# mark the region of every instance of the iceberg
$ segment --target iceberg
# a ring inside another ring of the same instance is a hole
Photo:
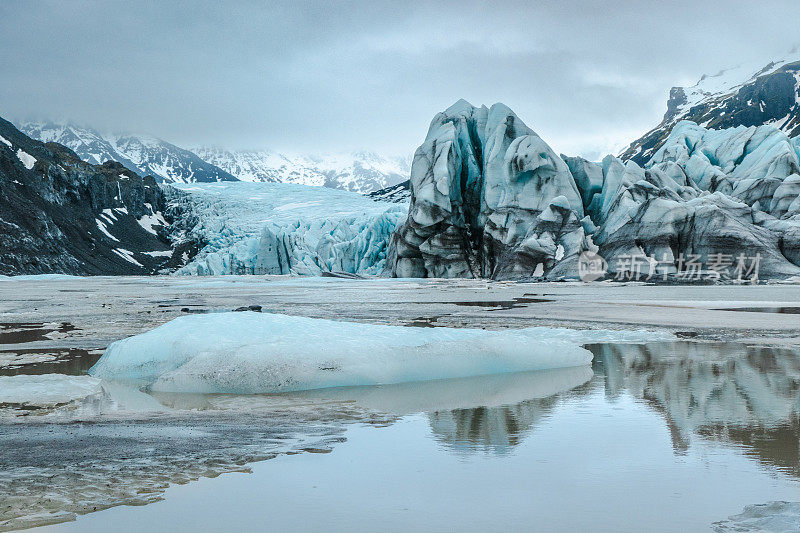
[[[179,224],[173,230],[173,238],[201,243],[202,248],[196,256],[179,270],[177,274],[211,275],[234,274],[276,274],[319,275],[323,272],[339,271],[357,274],[377,275],[384,269],[389,238],[407,211],[407,205],[375,201],[356,193],[326,188],[280,183],[258,183],[229,182],[209,184],[173,184],[167,191],[171,210],[181,213]]]
[[[705,280],[741,280],[745,277],[738,268],[747,257],[761,265],[753,277],[786,279],[800,274],[800,142],[772,125],[711,130],[690,121],[679,121],[658,151],[642,165],[608,155],[599,163],[558,155],[505,105],[474,107],[463,99],[433,118],[424,143],[417,149],[411,169],[409,215],[391,236],[385,272],[395,277],[475,278],[553,280],[578,278],[580,257],[585,253],[598,254],[609,264],[608,272],[624,280],[636,267],[626,268],[635,258],[644,259],[644,277],[687,278],[687,257],[706,267]],[[740,262],[728,266],[727,257],[738,258]]]
[[[473,106],[464,100],[460,101],[434,117],[424,143],[416,150],[411,169],[411,200],[407,218],[392,235],[386,271],[395,277],[489,277],[501,279],[547,275],[555,279],[577,266],[578,256],[589,244],[580,221],[584,216],[582,197],[568,166],[534,131],[529,128],[506,106],[498,103],[489,108]]]
[[[642,342],[661,338],[652,332],[582,331],[541,327],[499,331],[459,328],[415,328],[347,322],[254,312],[240,312],[182,316],[147,332],[112,343],[89,373],[96,378],[133,382],[152,391],[204,393],[272,393],[338,387],[390,384],[589,365],[593,355],[580,344],[618,339],[622,342]]]

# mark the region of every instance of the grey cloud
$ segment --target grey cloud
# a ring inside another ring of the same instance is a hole
[[[484,2],[227,2],[57,2],[8,0],[0,4],[0,115],[14,119],[51,117],[70,119],[104,129],[146,132],[183,145],[209,144],[299,150],[366,148],[409,153],[421,141],[432,116],[462,96],[475,104],[504,101],[558,150],[591,155],[631,140],[660,120],[670,86],[695,82],[700,75],[742,62],[769,58],[794,46],[800,13],[794,0],[753,3],[722,1],[510,2],[491,4]]]

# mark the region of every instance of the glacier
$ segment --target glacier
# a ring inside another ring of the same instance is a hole
[[[644,342],[659,337],[652,332],[581,331],[540,327],[497,331],[463,328],[412,328],[250,312],[229,312],[182,316],[147,332],[112,343],[89,372],[92,377],[136,383],[153,391],[204,393],[271,393],[348,386],[391,384],[587,365],[593,357],[581,344],[609,340]]]
[[[171,229],[176,239],[191,240],[201,243],[203,247],[192,260],[178,270],[178,274],[212,275],[229,274],[280,274],[313,275],[336,271],[358,274],[378,275],[384,268],[389,237],[406,213],[407,205],[373,201],[362,195],[345,191],[291,184],[233,182],[210,184],[173,184],[167,190],[171,210],[181,212],[178,224]]]
[[[475,107],[462,99],[433,119],[425,141],[415,153],[410,180],[411,197],[408,216],[391,238],[386,269],[394,277],[480,277],[498,279],[577,279],[581,255],[598,254],[607,262],[610,274],[633,276],[641,270],[644,277],[687,277],[689,259],[704,269],[700,275],[709,280],[739,280],[758,261],[754,276],[765,278],[788,278],[800,275],[800,171],[798,141],[772,125],[710,130],[687,120],[677,123],[660,149],[643,166],[608,155],[599,164],[576,157],[559,156],[505,105]]]

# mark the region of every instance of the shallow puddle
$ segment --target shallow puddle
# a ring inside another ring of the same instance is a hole
[[[30,349],[0,350],[0,376],[7,376],[25,374],[32,374],[36,375],[51,374],[82,375],[86,373],[102,355],[103,350],[88,350],[73,348],[60,349],[45,348],[41,349]]]
[[[0,345],[5,344],[19,344],[40,341],[49,339],[48,335],[55,333],[65,334],[79,329],[67,322],[60,323],[0,323]]]

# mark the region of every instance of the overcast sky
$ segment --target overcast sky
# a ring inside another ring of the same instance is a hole
[[[694,84],[701,75],[746,61],[768,60],[800,43],[800,10],[797,0],[528,1],[524,2],[365,1],[267,2],[149,2],[1,0],[0,5],[0,116],[16,120],[50,117],[94,126],[100,129],[149,133],[183,146],[207,145],[317,152],[361,148],[393,153],[411,153],[423,139],[432,116],[462,97],[476,105],[503,102],[558,151],[593,157],[629,142],[661,120],[670,86]]]

